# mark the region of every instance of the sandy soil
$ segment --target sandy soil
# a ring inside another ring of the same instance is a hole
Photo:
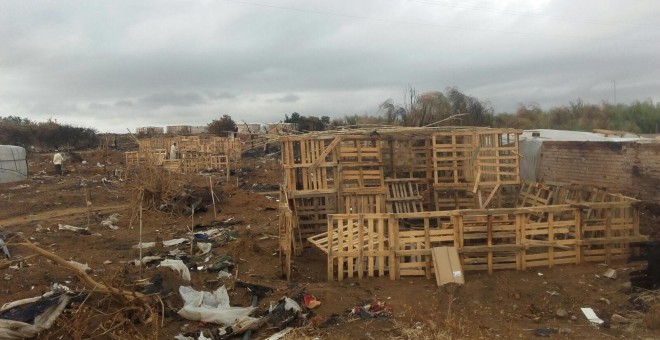
[[[239,237],[211,249],[212,256],[231,255],[236,264],[229,279],[220,278],[214,273],[192,271],[192,282],[187,282],[170,269],[150,266],[143,270],[129,263],[138,258],[139,223],[134,214],[135,183],[114,176],[114,170],[122,168],[122,153],[91,151],[81,154],[65,163],[65,176],[54,177],[49,154],[33,154],[29,155],[30,177],[26,182],[0,184],[0,226],[6,239],[17,243],[20,236],[65,259],[89,264],[91,277],[100,282],[130,290],[137,289],[136,282],[160,274],[169,293],[163,294],[162,299],[167,314],[158,328],[125,322],[119,328],[100,336],[108,325],[117,325],[121,309],[109,298],[93,294],[86,302],[74,304],[42,338],[66,338],[95,335],[99,338],[150,338],[172,339],[175,335],[215,326],[186,320],[174,313],[183,304],[177,290],[180,285],[190,285],[197,290],[213,290],[223,284],[229,287],[232,305],[249,306],[251,297],[244,288],[232,288],[236,280],[273,287],[274,292],[258,302],[260,310],[266,311],[271,303],[304,289],[323,303],[312,312],[315,325],[336,314],[336,325],[321,328],[308,324],[289,334],[286,338],[361,339],[488,339],[533,338],[536,329],[548,327],[558,331],[550,337],[573,339],[631,338],[636,339],[660,339],[660,329],[652,329],[644,312],[635,309],[629,300],[637,294],[626,287],[629,272],[644,267],[643,263],[615,263],[610,266],[618,271],[618,279],[601,277],[607,266],[598,264],[568,265],[524,271],[498,271],[491,275],[480,272],[466,272],[466,284],[461,287],[436,287],[435,281],[422,278],[407,278],[397,281],[381,278],[326,282],[326,257],[311,247],[302,256],[294,259],[292,282],[285,282],[280,275],[278,247],[277,185],[281,176],[277,157],[244,158],[237,175],[226,182],[222,173],[211,174],[215,192],[220,198],[215,217],[212,210],[194,215],[197,232],[218,221],[231,221],[229,229],[238,233]],[[12,260],[20,266],[0,270],[0,304],[42,294],[54,283],[64,284],[73,289],[82,289],[84,285],[73,272],[58,266],[20,246],[10,245]],[[147,242],[189,237],[190,216],[151,211],[144,211],[142,241]],[[346,315],[346,311],[355,306],[373,300],[383,301],[391,306],[392,314],[390,318],[363,320]],[[579,307],[591,307],[606,324],[594,327],[582,314]],[[188,179],[193,187],[208,191],[208,176],[196,175]],[[117,231],[101,226],[100,222],[115,212],[120,214]],[[645,231],[656,232],[658,217],[647,212],[643,219]],[[88,235],[58,229],[59,224],[89,228]],[[252,338],[264,338],[278,330],[262,327]],[[144,249],[144,255],[162,254],[175,248]],[[610,323],[613,314],[623,315],[630,323]],[[189,254],[190,244],[184,244],[177,247]]]

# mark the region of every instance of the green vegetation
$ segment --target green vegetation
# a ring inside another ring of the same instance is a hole
[[[654,104],[651,100],[615,105],[606,103],[596,104],[585,104],[580,99],[565,106],[553,107],[545,111],[537,105],[526,106],[522,105],[513,113],[494,114],[494,110],[490,104],[468,95],[455,88],[447,88],[444,92],[434,91],[418,95],[413,88],[409,88],[406,93],[404,103],[399,105],[389,98],[380,105],[377,115],[346,115],[342,118],[336,118],[330,121],[328,117],[303,116],[294,112],[290,117],[286,115],[285,122],[295,123],[299,131],[315,131],[345,126],[377,124],[384,125],[417,126],[437,125],[509,127],[523,129],[536,129],[540,128],[589,131],[595,129],[617,130],[635,133],[660,133],[660,103]]]
[[[605,103],[601,104],[585,104],[580,100],[567,106],[555,107],[545,111],[537,106],[522,106],[513,114],[499,114],[494,117],[494,127],[511,127],[525,129],[546,128],[572,130],[583,130],[602,129],[626,131],[636,133],[660,133],[660,103],[655,104],[650,100],[642,102],[636,101],[630,104],[623,104],[613,105]]]
[[[32,146],[42,148],[61,148],[66,147],[70,148],[89,147],[97,146],[98,141],[97,130],[89,128],[78,127],[66,124],[61,124],[54,120],[50,119],[44,122],[36,122],[28,119],[15,116],[8,116],[6,117],[0,117],[0,144],[5,144],[25,146]]]
[[[214,120],[208,124],[208,132],[216,135],[222,137],[227,137],[230,132],[234,132],[238,131],[237,126],[234,120],[229,115],[225,114],[218,120]]]

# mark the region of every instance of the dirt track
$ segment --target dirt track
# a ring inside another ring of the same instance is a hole
[[[128,204],[117,204],[115,205],[106,205],[98,207],[92,207],[88,208],[82,207],[65,208],[61,209],[46,211],[42,211],[37,213],[7,218],[0,221],[0,227],[5,227],[15,225],[20,225],[34,221],[44,220],[63,217],[71,215],[84,214],[88,212],[99,213],[122,210],[128,207]]]

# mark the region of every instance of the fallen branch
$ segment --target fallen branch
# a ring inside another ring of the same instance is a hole
[[[25,247],[63,267],[68,269],[76,274],[87,286],[91,286],[92,291],[101,293],[105,293],[117,295],[129,301],[133,301],[137,299],[142,299],[146,296],[141,293],[123,290],[105,285],[96,281],[83,271],[74,266],[69,262],[54,254],[35,245],[24,238],[24,242],[20,243],[12,243],[12,245]]]

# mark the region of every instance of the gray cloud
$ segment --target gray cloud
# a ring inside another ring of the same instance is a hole
[[[295,94],[290,93],[276,99],[274,100],[281,103],[294,103],[299,101],[300,99],[300,97],[299,96]]]
[[[222,92],[218,93],[215,93],[209,94],[209,97],[213,99],[220,100],[225,100],[223,99],[232,100],[237,99],[237,95],[229,92]]]
[[[202,96],[196,93],[161,92],[161,93],[152,94],[138,100],[139,105],[149,108],[161,108],[167,106],[173,106],[177,107],[186,106],[194,106],[206,103],[206,100]]]
[[[118,107],[133,107],[134,105],[133,101],[129,100],[117,100],[114,105]]]
[[[537,103],[542,106],[563,105],[578,98],[591,102],[613,100],[611,82],[617,80],[617,101],[660,100],[660,68],[656,67],[660,48],[659,2],[645,2],[544,0],[531,2],[526,0],[452,2],[404,0],[381,2],[279,0],[268,6],[228,1],[206,2],[184,2],[165,0],[94,2],[68,0],[28,7],[20,2],[4,2],[0,14],[0,40],[4,45],[0,58],[0,115],[11,113],[37,120],[52,117],[120,131],[140,125],[194,124],[203,125],[227,112],[237,121],[276,122],[293,111],[335,117],[356,113],[376,113],[379,104],[387,98],[402,102],[404,89],[413,85],[419,93],[454,86],[471,95],[490,101],[498,112],[515,110],[519,103]]]

